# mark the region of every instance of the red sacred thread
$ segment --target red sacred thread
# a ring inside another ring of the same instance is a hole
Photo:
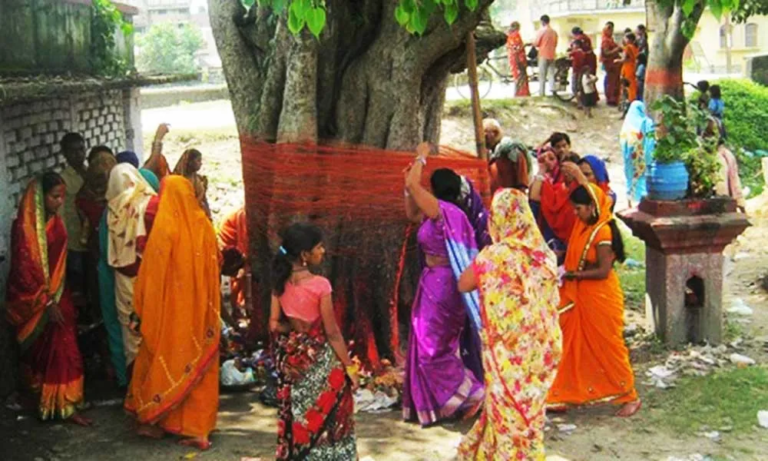
[[[353,351],[369,366],[376,367],[380,357],[395,361],[399,346],[398,312],[411,306],[418,270],[404,270],[418,259],[410,257],[417,249],[404,212],[404,171],[413,161],[415,153],[392,151],[356,146],[300,144],[270,144],[245,138],[241,142],[247,216],[254,276],[259,293],[253,293],[265,310],[269,305],[269,264],[279,244],[278,232],[295,221],[310,221],[323,229],[327,256],[322,272],[332,281],[335,301],[334,305],[346,338],[354,341]],[[487,202],[489,198],[489,181],[486,162],[459,150],[441,147],[438,154],[428,158],[423,180],[426,185],[432,171],[438,168],[449,168],[471,180]],[[267,325],[259,325],[259,329],[266,333]]]

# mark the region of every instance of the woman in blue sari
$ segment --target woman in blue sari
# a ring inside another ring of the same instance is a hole
[[[460,351],[461,338],[467,324],[468,312],[476,331],[479,327],[479,301],[476,291],[462,297],[457,288],[457,278],[467,268],[478,251],[475,233],[465,211],[458,206],[461,201],[461,177],[446,169],[435,170],[431,178],[432,193],[421,186],[422,171],[430,148],[426,143],[419,145],[417,161],[406,173],[406,213],[409,219],[421,224],[417,238],[425,261],[411,315],[411,328],[403,394],[403,416],[405,420],[417,419],[423,427],[457,415],[472,416],[480,409],[484,396],[483,386],[473,370],[478,354],[470,353],[464,360]]]
[[[627,196],[630,207],[647,195],[646,184],[646,167],[652,160],[652,155],[655,148],[654,122],[645,112],[645,104],[641,101],[634,101],[630,106],[620,133],[620,141],[624,162],[624,167],[627,185]]]

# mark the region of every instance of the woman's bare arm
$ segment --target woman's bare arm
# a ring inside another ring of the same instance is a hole
[[[417,149],[418,156],[417,160],[408,172],[406,176],[405,186],[409,197],[420,211],[428,218],[433,219],[437,219],[440,214],[438,199],[421,185],[421,178],[426,157],[431,149],[428,143],[421,143]]]
[[[350,357],[342,334],[337,323],[331,300],[331,295],[329,294],[322,298],[321,303],[320,310],[324,328],[328,341],[338,358],[345,367],[353,365]]]
[[[597,267],[590,269],[575,272],[570,274],[569,278],[573,278],[579,280],[603,280],[607,278],[613,266],[613,262],[615,258],[613,251],[610,245],[606,244],[600,244],[597,248]]]
[[[281,312],[279,300],[274,294],[271,297],[269,325],[270,332],[275,333],[290,333],[290,326],[281,321]]]
[[[459,292],[464,293],[470,292],[476,290],[478,287],[478,283],[472,265],[463,272],[459,279],[458,284],[458,288]]]

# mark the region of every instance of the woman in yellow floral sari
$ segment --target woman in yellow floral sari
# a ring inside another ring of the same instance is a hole
[[[482,338],[486,392],[484,412],[459,446],[459,460],[486,460],[509,459],[544,460],[545,399],[561,355],[561,334],[558,322],[557,307],[559,302],[556,258],[540,234],[524,193],[513,189],[503,189],[494,196],[489,227],[493,244],[481,251],[472,265],[459,280],[459,290],[465,292],[479,288],[481,300]]]

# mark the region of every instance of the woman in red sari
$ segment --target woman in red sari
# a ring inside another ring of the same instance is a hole
[[[15,329],[22,353],[22,366],[33,391],[40,395],[39,416],[44,420],[59,418],[86,426],[92,423],[77,413],[83,405],[83,365],[76,338],[76,311],[69,291],[65,286],[67,235],[63,221],[57,213],[63,203],[66,192],[65,182],[58,174],[49,172],[29,184],[20,204],[17,217],[12,226],[11,265],[7,288],[7,317]]]
[[[605,82],[605,92],[608,106],[618,106],[620,99],[621,87],[620,83],[621,73],[621,63],[616,62],[620,55],[621,48],[615,41],[613,37],[614,29],[614,23],[608,22],[603,30],[601,42],[601,59],[606,73]]]
[[[521,37],[520,30],[520,23],[516,21],[511,23],[506,45],[508,53],[509,63],[512,76],[515,81],[515,96],[518,97],[530,96],[527,72],[527,57],[525,52],[524,43]]]

